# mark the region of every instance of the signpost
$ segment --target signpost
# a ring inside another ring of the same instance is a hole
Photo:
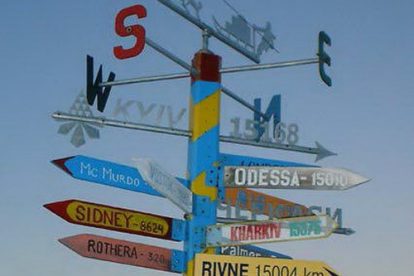
[[[133,234],[169,240],[181,241],[185,239],[185,222],[177,219],[124,209],[77,200],[66,200],[68,201],[54,202],[43,206],[70,223],[87,226],[111,230]]]
[[[181,209],[186,213],[192,213],[192,194],[190,190],[185,187],[173,176],[164,171],[159,165],[152,161],[144,159],[136,159],[136,165],[139,171],[142,175],[145,181],[151,185],[154,189],[164,196],[169,199]]]
[[[370,180],[348,170],[335,168],[316,168],[294,167],[245,166],[226,166],[224,174],[224,184],[226,187],[237,188],[241,187],[274,189],[325,190],[344,190],[349,189],[368,181]]]
[[[237,256],[213,256],[205,254],[197,254],[196,256],[195,275],[200,276],[249,276],[253,275],[260,276],[337,276],[341,275],[338,273],[325,263],[317,261],[287,260],[267,258],[235,257]]]
[[[222,58],[209,50],[209,38],[213,36],[251,60],[258,63],[263,52],[274,48],[270,21],[264,28],[250,23],[230,5],[226,2],[237,14],[229,23],[222,27],[216,19],[216,29],[212,28],[200,19],[201,3],[196,0],[182,0],[181,5],[169,0],[157,0],[202,30],[202,49],[195,54],[191,65],[146,36],[146,29],[139,24],[127,25],[131,18],[138,20],[147,16],[145,6],[136,5],[122,9],[115,18],[115,31],[119,36],[134,38],[136,43],[130,48],[123,48],[122,43],[114,48],[114,55],[120,59],[138,56],[147,45],[185,69],[185,73],[153,76],[115,81],[115,75],[112,71],[104,83],[101,64],[94,78],[94,62],[92,56],[87,56],[87,101],[92,106],[97,99],[97,109],[103,112],[113,86],[135,83],[177,79],[191,77],[189,130],[176,129],[111,120],[104,118],[55,113],[52,118],[141,130],[188,137],[187,176],[185,180],[175,178],[154,162],[142,159],[137,161],[138,169],[84,156],[75,156],[52,161],[56,165],[75,178],[105,185],[166,198],[170,200],[185,212],[186,221],[77,200],[69,200],[44,205],[51,211],[71,223],[169,240],[184,241],[184,252],[86,234],[65,238],[61,242],[81,255],[86,257],[161,270],[182,273],[189,276],[244,276],[248,275],[271,276],[334,276],[339,274],[322,262],[283,260],[271,258],[250,258],[231,256],[217,256],[220,246],[222,254],[290,258],[285,255],[259,248],[248,244],[257,243],[302,240],[328,237],[337,227],[336,222],[326,215],[315,216],[305,206],[246,189],[244,187],[325,190],[345,190],[369,180],[344,169],[326,169],[304,164],[220,153],[219,143],[223,142],[315,154],[316,161],[335,154],[316,142],[316,148],[286,144],[278,144],[224,136],[220,136],[220,102],[221,92],[255,112],[255,122],[260,119],[269,120],[267,115],[221,84],[221,74],[312,64],[318,64],[321,80],[331,87],[332,81],[325,71],[325,65],[331,66],[331,58],[325,51],[325,46],[331,46],[330,36],[320,31],[317,57],[309,59],[221,68]],[[258,206],[264,213],[279,218],[275,220],[217,224],[217,198],[232,206],[242,205],[253,212]],[[256,45],[255,34],[262,36],[262,41]],[[291,210],[299,211],[293,219]],[[280,213],[279,206],[289,207]],[[196,15],[190,13],[189,7],[194,8]],[[342,229],[342,233],[350,233],[350,229]]]
[[[323,216],[312,216],[266,221],[260,221],[244,223],[224,224],[219,224],[207,227],[207,246],[212,247],[234,245],[287,241],[314,239],[321,238],[325,238],[329,237],[337,226],[336,222],[332,220],[329,216],[321,215]]]
[[[180,273],[184,272],[184,253],[181,251],[154,246],[131,242],[94,235],[88,234],[83,234],[64,238],[58,241],[63,244],[80,255],[84,257],[123,264],[165,271]]]

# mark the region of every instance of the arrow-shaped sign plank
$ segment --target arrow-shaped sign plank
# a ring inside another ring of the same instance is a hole
[[[117,231],[169,240],[182,241],[185,237],[185,222],[177,219],[146,213],[88,202],[77,200],[66,200],[68,201],[54,202],[43,206],[70,223],[87,226]]]
[[[165,271],[180,273],[184,272],[184,253],[181,251],[168,249],[160,247],[136,243],[89,234],[83,234],[64,238],[58,241],[63,244],[80,255],[84,257],[123,264]]]
[[[56,112],[52,114],[53,118],[58,120],[75,121],[97,124],[101,126],[108,126],[131,129],[153,132],[161,133],[178,136],[191,137],[191,133],[187,130],[179,129],[174,129],[166,127],[136,123],[131,123],[131,122],[115,120],[99,117],[88,116],[88,117],[69,114],[62,112]],[[318,161],[329,156],[336,155],[337,154],[328,150],[319,143],[315,141],[316,147],[297,146],[297,145],[282,144],[267,142],[258,142],[254,140],[249,140],[240,138],[236,138],[228,136],[220,136],[220,142],[230,143],[275,149],[300,152],[316,155],[316,161]]]
[[[340,274],[323,262],[317,261],[292,260],[268,258],[244,257],[219,255],[201,254],[197,254],[195,258],[195,275],[237,275],[244,276],[250,275],[265,276],[269,275],[304,276],[339,276]]]
[[[136,165],[139,171],[142,175],[145,181],[149,184],[157,191],[165,197],[169,199],[176,205],[186,213],[188,214],[192,213],[192,193],[189,189],[184,186],[173,176],[166,172],[163,168],[153,161],[146,159],[135,159]]]
[[[224,187],[239,188],[237,187],[246,188],[288,189],[297,190],[346,190],[368,181],[369,179],[345,169],[333,168],[317,168],[295,167],[249,166],[225,166]]]
[[[212,225],[207,228],[207,246],[212,247],[247,244],[264,243],[313,239],[329,237],[337,226],[336,222],[332,220],[329,216],[323,215],[319,216],[313,216],[292,218],[268,221],[261,221],[242,223]]]
[[[136,168],[98,159],[80,155],[68,157],[51,161],[52,163],[73,177],[78,179],[123,189],[159,196],[162,196],[144,181],[142,177],[136,169]]]

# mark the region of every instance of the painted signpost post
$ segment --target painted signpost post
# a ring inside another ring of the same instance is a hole
[[[207,227],[207,246],[212,247],[234,245],[263,243],[313,239],[329,237],[338,225],[328,216],[308,216],[306,217],[301,217],[275,220],[228,224],[219,224]]]
[[[197,276],[217,276],[221,275],[232,276],[285,276],[339,276],[340,274],[323,262],[315,261],[293,260],[287,260],[267,258],[238,257],[232,256],[213,256],[205,254],[197,254],[195,270]]]
[[[188,137],[188,151],[186,179],[177,178],[169,174],[159,165],[147,159],[136,160],[136,168],[80,155],[51,161],[74,178],[136,192],[165,198],[171,201],[185,213],[183,220],[78,200],[69,200],[45,204],[46,208],[71,223],[155,238],[184,242],[183,251],[169,249],[87,234],[63,238],[60,242],[85,257],[183,274],[189,276],[245,276],[249,275],[268,276],[334,276],[339,274],[322,262],[290,260],[289,256],[260,248],[251,244],[324,238],[335,232],[343,234],[350,233],[351,229],[337,229],[337,224],[330,216],[314,214],[305,206],[245,188],[270,188],[324,190],[342,190],[351,188],[369,180],[347,170],[320,168],[316,166],[292,162],[220,153],[220,142],[299,152],[316,155],[316,161],[335,154],[316,142],[316,147],[299,146],[291,139],[285,144],[248,139],[220,135],[220,100],[222,92],[245,107],[254,112],[254,121],[248,121],[259,136],[265,132],[261,123],[270,121],[271,116],[280,116],[280,104],[274,104],[279,110],[261,112],[260,104],[252,105],[221,83],[221,74],[318,64],[320,77],[325,84],[331,87],[332,81],[325,71],[325,65],[331,66],[331,59],[325,50],[326,45],[331,46],[331,38],[324,32],[319,32],[317,57],[308,59],[222,68],[222,58],[209,50],[209,40],[212,36],[256,63],[260,63],[260,56],[269,50],[278,51],[274,46],[275,36],[272,32],[270,21],[263,28],[248,22],[228,1],[224,2],[237,14],[223,26],[220,19],[214,19],[215,27],[211,27],[200,19],[201,3],[195,0],[185,1],[157,0],[164,6],[176,13],[201,30],[202,34],[202,49],[195,53],[191,65],[148,37],[145,28],[139,24],[128,25],[129,19],[139,20],[147,16],[146,8],[142,5],[135,5],[122,9],[115,18],[115,32],[121,37],[131,37],[136,41],[131,48],[125,48],[121,44],[113,47],[115,58],[124,59],[138,56],[147,45],[186,70],[180,73],[115,80],[115,73],[110,72],[105,82],[101,64],[94,78],[94,59],[88,55],[86,59],[87,83],[86,92],[89,105],[97,104],[97,109],[103,113],[113,86],[187,78],[191,80],[189,119],[189,129],[185,130],[111,120],[101,117],[81,116],[56,112],[51,117],[61,120],[134,129]],[[241,206],[253,212],[257,209],[277,219],[261,221],[227,221],[217,216],[217,209],[222,203],[235,207]],[[272,118],[276,126],[280,118]],[[287,209],[280,210],[280,205]]]
[[[123,264],[154,269],[157,270],[179,273],[184,273],[184,252],[155,246],[115,239],[89,234],[81,234],[79,235],[59,239],[60,242],[78,254],[84,257]]]
[[[294,167],[279,167],[257,166],[226,166],[224,173],[224,183],[225,187],[234,188],[243,187],[254,188],[277,189],[320,190],[344,190],[349,189],[368,181],[370,180],[348,170],[335,168],[316,168]]]
[[[44,205],[44,207],[70,223],[117,231],[169,240],[181,241],[185,239],[185,222],[177,219],[146,213],[125,209],[78,200],[65,200],[67,201],[56,202]]]

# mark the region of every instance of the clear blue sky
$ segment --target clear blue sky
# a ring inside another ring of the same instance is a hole
[[[263,62],[315,57],[318,31],[324,30],[332,37],[333,46],[328,50],[334,66],[328,70],[335,84],[329,89],[319,80],[316,65],[224,76],[223,83],[251,102],[260,96],[266,104],[273,94],[282,93],[282,115],[284,121],[297,123],[300,128],[300,145],[311,145],[316,140],[340,155],[320,161],[321,166],[347,168],[372,178],[372,182],[344,192],[277,191],[272,194],[307,205],[317,205],[344,208],[344,226],[354,228],[358,233],[349,237],[335,235],[325,240],[270,244],[264,247],[301,259],[323,260],[344,275],[410,275],[414,244],[411,231],[414,227],[412,182],[414,129],[411,120],[414,114],[414,87],[412,79],[414,65],[413,12],[414,4],[409,0],[317,1],[230,1],[252,22],[262,26],[269,19],[277,38],[276,44],[281,54],[270,53],[263,55]],[[183,71],[179,67],[147,47],[139,57],[121,61],[112,55],[112,46],[128,43],[114,34],[113,27],[115,14],[123,8],[139,2],[147,7],[148,17],[141,21],[149,36],[188,62],[200,45],[200,34],[198,30],[155,1],[28,1],[3,0],[0,12],[1,107],[0,210],[1,228],[0,275],[100,275],[170,275],[165,273],[82,258],[59,244],[56,239],[82,233],[90,233],[173,248],[180,248],[180,244],[68,224],[44,209],[42,204],[73,198],[177,217],[183,216],[178,208],[165,200],[79,181],[71,178],[50,164],[50,160],[81,154],[129,165],[132,157],[148,157],[154,159],[174,175],[185,176],[187,141],[183,138],[134,131],[105,128],[101,130],[101,139],[75,149],[69,142],[70,137],[57,134],[59,124],[49,117],[55,110],[67,111],[80,90],[85,88],[85,55],[90,54],[104,65],[104,76],[111,69],[121,78]],[[173,106],[174,111],[188,106],[189,80],[180,80],[155,84],[137,85],[114,88],[105,115],[111,118],[117,99],[136,100]],[[309,155],[222,144],[222,152],[310,163],[315,159]],[[223,96],[221,133],[226,135],[231,131],[230,119],[236,116],[247,118],[252,116],[250,112]],[[245,58],[212,38],[210,49],[223,56],[223,66],[250,64]],[[220,0],[203,1],[202,17],[210,22],[212,13],[223,22],[233,14]]]

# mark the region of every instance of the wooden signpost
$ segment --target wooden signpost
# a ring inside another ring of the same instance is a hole
[[[131,242],[88,234],[78,235],[59,239],[60,242],[78,254],[84,257],[123,264],[165,271],[180,273],[184,272],[184,253],[181,251],[168,249],[160,247]]]
[[[97,110],[103,112],[113,86],[138,83],[187,78],[191,80],[189,129],[185,130],[115,121],[101,117],[88,117],[55,113],[53,118],[169,134],[188,138],[188,151],[186,179],[175,178],[153,161],[139,160],[135,168],[80,155],[51,161],[74,178],[169,199],[186,213],[183,220],[77,200],[69,200],[47,204],[46,208],[71,223],[168,240],[184,242],[184,251],[175,250],[87,234],[63,238],[60,242],[85,257],[165,271],[183,273],[188,276],[334,276],[339,274],[322,262],[288,260],[288,256],[256,247],[254,243],[290,241],[323,238],[327,237],[337,228],[337,224],[328,216],[315,216],[305,206],[250,190],[245,188],[309,189],[314,190],[345,190],[369,180],[346,170],[319,168],[315,166],[291,162],[220,153],[220,142],[232,143],[312,154],[316,154],[316,161],[334,154],[316,142],[316,147],[269,143],[220,135],[220,105],[222,92],[245,107],[253,111],[257,126],[253,125],[252,129],[260,129],[260,122],[269,122],[268,111],[264,113],[221,84],[221,74],[316,64],[322,81],[331,87],[332,81],[325,71],[325,65],[330,66],[332,60],[325,50],[326,45],[331,46],[331,38],[324,32],[319,33],[317,54],[315,58],[265,64],[257,64],[222,68],[222,58],[209,50],[209,38],[214,37],[256,63],[260,63],[260,55],[270,49],[275,50],[273,43],[274,37],[269,23],[262,29],[248,22],[246,18],[238,14],[223,26],[216,20],[216,28],[211,27],[200,19],[201,4],[197,0],[183,1],[158,0],[161,4],[182,17],[202,31],[202,48],[195,54],[191,64],[179,58],[147,36],[145,28],[139,24],[129,24],[147,16],[146,7],[137,4],[123,9],[115,16],[115,32],[121,37],[131,37],[135,42],[131,48],[125,48],[122,42],[112,49],[116,58],[123,59],[137,56],[148,46],[185,69],[184,73],[141,77],[116,81],[112,71],[104,82],[102,64],[94,73],[94,59],[89,55],[86,59],[86,92],[89,105],[97,104]],[[217,212],[218,198],[231,206],[243,205],[246,209],[254,210],[256,202],[273,208],[262,208],[264,213],[273,216],[278,220],[243,222],[218,224]],[[220,253],[230,255],[244,255],[255,257],[215,256]],[[261,33],[261,42],[256,44],[256,33]],[[300,210],[293,219],[291,209]],[[280,212],[279,206],[289,207]],[[189,4],[196,13],[190,13]]]
[[[70,223],[122,232],[163,239],[181,241],[185,239],[185,222],[180,220],[157,215],[119,208],[77,200],[65,200],[67,201],[55,202],[43,206]]]

